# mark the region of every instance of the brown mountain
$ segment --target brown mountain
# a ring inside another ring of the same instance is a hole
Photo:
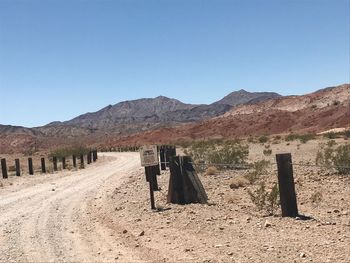
[[[167,128],[127,137],[114,140],[112,144],[117,145],[128,145],[150,143],[166,143],[198,139],[243,137],[253,135],[298,133],[316,133],[335,128],[350,128],[350,84],[345,84],[339,86],[326,88],[313,93],[301,96],[289,96],[272,99],[254,104],[246,104],[235,107],[231,110],[221,116],[200,122],[173,128]]]
[[[259,100],[263,101],[272,97],[279,97],[280,94],[259,92],[257,93],[241,90],[230,94],[219,101],[209,105],[196,105],[183,103],[178,100],[160,96],[153,99],[149,98],[122,102],[114,105],[110,105],[96,112],[83,114],[71,120],[64,122],[54,122],[42,127],[35,128],[35,130],[48,136],[77,136],[93,134],[111,134],[123,135],[168,126],[175,126],[184,123],[199,121],[219,116],[225,113],[231,109],[233,105],[240,105],[244,103],[248,103],[254,100]]]
[[[43,149],[77,142],[104,146],[111,145],[122,145],[150,143],[165,143],[185,140],[243,136],[267,134],[319,132],[329,129],[343,127],[350,127],[350,84],[345,84],[340,86],[327,88],[307,95],[282,97],[269,93],[259,97],[246,98],[244,103],[233,107],[229,105],[236,103],[234,98],[247,92],[241,91],[231,94],[220,101],[209,105],[197,105],[185,104],[177,100],[161,97],[122,102],[112,106],[108,106],[96,112],[85,114],[66,122],[55,122],[45,126],[31,129],[22,127],[0,126],[0,153],[27,150],[32,147]],[[271,94],[275,98],[268,98]]]

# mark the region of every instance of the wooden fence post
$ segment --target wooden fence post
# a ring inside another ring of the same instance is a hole
[[[73,167],[76,168],[76,157],[74,154],[72,157],[73,163]]]
[[[42,173],[46,173],[46,171],[45,158],[41,158],[41,169]]]
[[[181,204],[198,203],[204,204],[207,203],[208,197],[203,186],[192,165],[191,157],[187,156],[173,156],[170,160],[170,174],[169,187],[167,201],[169,203]]]
[[[62,157],[62,169],[66,169],[66,158],[64,157]]]
[[[154,176],[156,179],[156,175],[154,173],[153,175],[154,168],[153,170],[152,166],[147,166],[149,167],[145,167],[146,179],[149,183],[150,195],[151,209],[156,209],[155,205],[154,192],[156,186],[158,190],[158,186],[155,185],[155,183]]]
[[[58,170],[57,165],[57,157],[54,156],[53,159],[53,170],[56,171]]]
[[[29,156],[28,161],[29,174],[32,175],[34,174],[33,163],[31,156],[30,158]]]
[[[285,154],[276,154],[276,158],[278,170],[278,179],[280,196],[280,200],[282,213],[282,217],[296,217],[299,215],[298,212],[295,188],[293,175],[293,171],[291,153]]]
[[[15,164],[16,176],[20,176],[21,175],[20,164],[20,160],[19,159],[15,159]]]
[[[87,154],[87,164],[90,164],[91,162],[91,152],[90,150]]]
[[[161,170],[166,170],[165,155],[165,151],[164,146],[160,146],[160,152],[159,150],[160,154],[160,160]]]
[[[80,168],[83,169],[84,167],[84,156],[82,153],[80,156]]]
[[[1,166],[3,178],[6,179],[8,178],[8,174],[6,160],[7,159],[3,158],[1,160]]]

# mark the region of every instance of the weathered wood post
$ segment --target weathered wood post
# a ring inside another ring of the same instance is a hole
[[[42,173],[46,173],[46,171],[45,158],[41,158],[41,169]]]
[[[82,153],[80,156],[80,168],[83,169],[84,167],[84,156]]]
[[[1,166],[3,178],[6,179],[8,178],[8,174],[6,160],[7,159],[3,158],[1,160]]]
[[[91,152],[90,150],[87,154],[87,164],[90,164],[91,162]]]
[[[28,161],[29,174],[32,175],[34,174],[33,163],[33,161],[31,157],[30,158],[29,156]]]
[[[73,163],[73,167],[76,168],[76,157],[74,154],[72,157]]]
[[[155,190],[159,190],[157,182],[156,171],[157,173],[156,167],[159,162],[158,155],[157,146],[153,145],[149,145],[147,146],[143,146],[140,152],[141,162],[141,166],[145,167],[146,181],[150,182],[149,183],[151,209],[156,209],[154,196],[154,192]]]
[[[98,157],[97,156],[97,150],[94,150],[93,153],[93,162],[97,162],[96,161]]]
[[[165,155],[165,151],[164,146],[160,146],[160,160],[161,170],[166,170]]]
[[[149,182],[150,194],[151,209],[156,209],[155,205],[154,192],[156,190],[158,190],[158,185],[156,185],[157,183],[156,179],[156,175],[154,174],[154,170],[151,165],[147,167],[145,167],[146,178],[147,179],[145,180]]]
[[[53,158],[53,170],[56,171],[58,170],[57,165],[57,158],[55,155]]]
[[[278,179],[280,196],[280,200],[282,213],[282,217],[296,217],[299,215],[298,212],[295,188],[293,175],[292,158],[290,152],[285,154],[276,154],[276,158],[278,170]]]
[[[62,157],[62,169],[66,169],[66,158],[64,157]]]
[[[15,159],[15,164],[16,176],[20,176],[21,175],[20,164],[20,160],[19,159]]]
[[[171,203],[180,204],[199,203],[203,204],[207,203],[208,197],[202,184],[193,167],[191,158],[188,156],[174,156],[170,158],[170,173],[169,188],[168,193],[167,202]]]

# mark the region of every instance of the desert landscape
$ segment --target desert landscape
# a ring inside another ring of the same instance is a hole
[[[0,0],[0,263],[110,262],[189,263],[350,263],[350,0],[325,1],[317,0],[240,0],[176,0],[168,1],[92,0],[76,1]]]
[[[349,243],[350,235],[350,194],[349,189],[350,179],[348,175],[339,175],[335,169],[322,167],[307,166],[314,163],[321,145],[334,141],[335,145],[343,145],[348,142],[341,137],[334,140],[321,137],[302,143],[298,140],[286,141],[282,138],[271,138],[266,142],[241,142],[249,145],[248,163],[264,160],[268,162],[256,181],[250,184],[247,180],[243,180],[253,169],[239,170],[217,170],[208,172],[208,168],[198,169],[200,178],[209,198],[208,204],[175,205],[167,203],[167,188],[169,184],[169,170],[163,171],[158,178],[159,192],[154,192],[158,211],[150,210],[148,185],[145,178],[144,169],[140,167],[139,152],[101,153],[97,162],[82,170],[61,171],[50,174],[37,174],[33,176],[26,174],[21,177],[11,176],[0,181],[1,211],[2,216],[1,229],[1,261],[8,262],[78,261],[113,262],[291,262],[348,262],[350,253]],[[248,193],[257,188],[263,180],[269,189],[277,179],[277,170],[274,157],[276,153],[292,152],[294,167],[294,174],[299,211],[302,215],[309,216],[308,220],[281,217],[279,207],[272,216],[255,206]],[[268,144],[273,154],[263,153]]]

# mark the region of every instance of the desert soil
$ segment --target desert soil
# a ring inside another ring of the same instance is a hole
[[[155,212],[150,209],[148,185],[145,180],[144,172],[140,165],[138,153],[105,153],[98,161],[83,170],[63,172],[45,175],[26,176],[0,181],[3,185],[0,189],[0,261],[5,262],[51,261],[138,262],[350,262],[350,176],[340,176],[334,171],[316,167],[295,165],[294,170],[299,212],[314,219],[308,220],[297,220],[293,218],[281,218],[278,210],[276,216],[268,216],[253,205],[247,191],[256,189],[257,185],[248,185],[235,190],[229,187],[232,180],[249,172],[245,170],[218,172],[215,176],[198,173],[209,197],[209,205],[192,204],[183,206],[166,203],[166,194],[168,185],[169,171],[163,171],[157,180],[162,191],[156,192],[156,203],[161,211]],[[259,144],[250,144],[250,160],[265,159],[271,161],[271,165],[261,179],[270,187],[276,179],[277,172],[274,163],[274,153],[291,152],[293,156],[293,162],[305,164],[313,163],[320,142],[315,140],[305,144],[280,142],[271,144],[272,155],[266,157],[262,153],[266,146]],[[313,202],[312,195],[317,192],[321,193],[322,199],[318,202]],[[338,144],[345,143],[339,139]]]

